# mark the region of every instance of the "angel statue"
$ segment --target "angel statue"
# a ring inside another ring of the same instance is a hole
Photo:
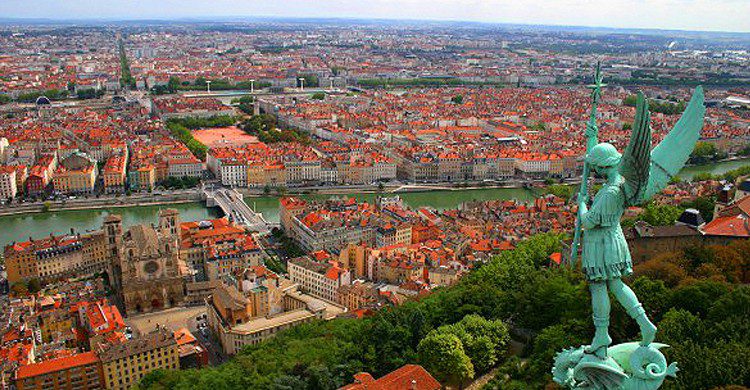
[[[578,239],[582,233],[581,267],[590,288],[595,335],[590,345],[563,351],[556,358],[553,374],[555,381],[571,388],[610,389],[657,389],[667,375],[675,376],[677,369],[675,362],[667,367],[666,360],[659,350],[667,345],[654,343],[657,328],[651,321],[635,293],[621,280],[632,273],[632,261],[620,222],[624,209],[641,204],[663,189],[674,176],[683,168],[699,137],[705,112],[702,87],[698,87],[684,113],[669,134],[652,150],[649,106],[642,93],[638,94],[631,140],[622,155],[610,143],[600,143],[596,140],[595,109],[586,131],[590,147],[584,158],[584,181],[590,171],[605,181],[589,206],[584,184],[578,199],[579,211],[571,263],[576,262]],[[613,346],[608,332],[610,317],[610,301],[608,292],[612,293],[628,314],[640,326],[641,341]],[[597,90],[601,80],[597,77]]]

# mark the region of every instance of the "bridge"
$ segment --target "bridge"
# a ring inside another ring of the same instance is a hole
[[[205,200],[208,207],[219,207],[224,213],[229,218],[236,223],[249,229],[250,230],[265,233],[269,232],[273,225],[265,220],[261,213],[257,213],[244,202],[242,194],[236,190],[222,187],[204,186],[202,189],[202,195]]]

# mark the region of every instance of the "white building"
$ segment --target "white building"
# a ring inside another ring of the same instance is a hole
[[[0,199],[7,199],[16,197],[17,191],[16,170],[14,166],[0,166]]]
[[[212,172],[219,180],[220,178],[222,184],[228,186],[236,186],[247,187],[247,173],[248,167],[247,162],[238,160],[234,158],[217,158],[210,151],[207,155],[206,163],[208,170]]]
[[[202,177],[203,167],[201,161],[196,158],[181,158],[177,159],[173,159],[169,160],[168,171],[168,177],[177,177],[179,178],[184,176],[191,177]]]
[[[8,150],[9,144],[8,140],[4,137],[0,137],[0,163],[4,163],[6,159],[5,155],[7,150]]]
[[[307,257],[300,257],[290,260],[288,263],[289,276],[292,282],[299,284],[302,291],[323,299],[329,302],[336,302],[336,295],[339,287],[351,284],[351,272],[347,269],[338,267],[328,263],[322,263],[314,261]]]

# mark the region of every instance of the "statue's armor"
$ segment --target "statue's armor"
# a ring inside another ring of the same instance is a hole
[[[594,198],[591,208],[583,215],[581,221],[584,228],[583,241],[582,270],[589,281],[604,281],[629,275],[632,271],[631,255],[620,224],[620,220],[624,210],[625,199],[623,190],[624,180],[619,174],[614,184],[606,183]]]

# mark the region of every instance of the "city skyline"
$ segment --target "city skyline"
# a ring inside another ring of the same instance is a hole
[[[43,0],[18,1],[11,0],[0,4],[0,12],[8,19],[87,20],[144,20],[217,19],[254,17],[267,18],[317,18],[414,20],[425,21],[459,21],[487,23],[644,29],[732,32],[750,32],[750,21],[743,16],[750,14],[750,3],[737,0],[708,1],[704,0],[651,0],[627,1],[623,0],[605,1],[598,0],[576,1],[567,0],[512,2],[505,0],[478,1],[474,0],[439,0],[428,4],[423,0],[377,0],[363,4],[349,0],[334,0],[322,5],[296,0],[277,2],[262,1],[250,3],[221,0],[211,2],[138,0],[133,2],[119,0],[100,2],[89,0],[74,0],[60,3]]]

